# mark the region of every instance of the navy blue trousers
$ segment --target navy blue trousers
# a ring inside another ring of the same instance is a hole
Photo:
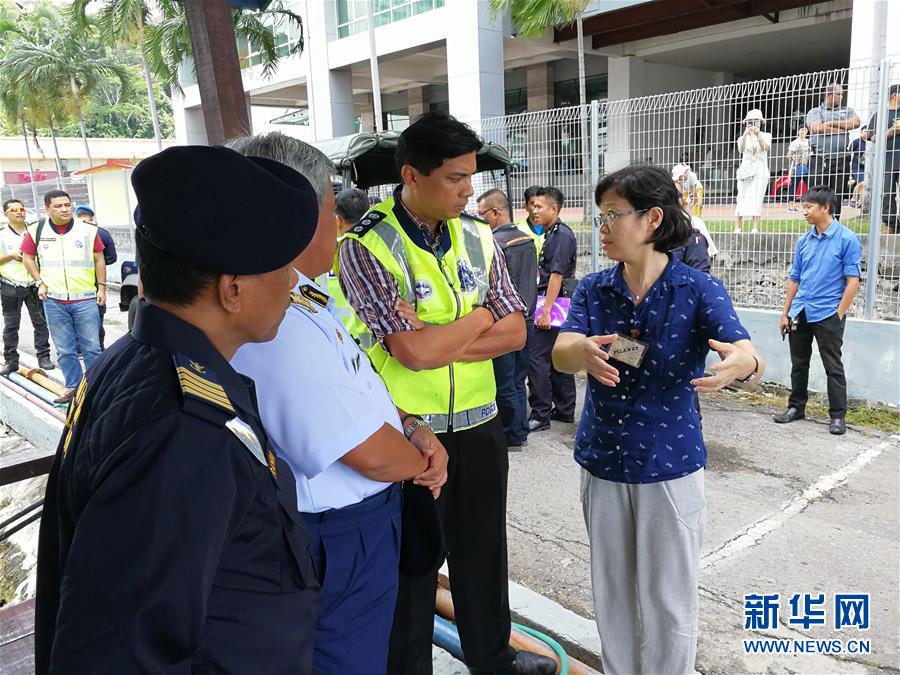
[[[309,551],[321,584],[320,609],[314,637],[314,672],[318,675],[358,673],[377,675],[386,673],[389,641],[399,582],[399,554],[402,498],[398,483],[352,506],[316,514],[303,513],[310,533]]]
[[[527,439],[528,429],[526,379],[528,374],[529,362],[527,346],[520,350],[493,358],[493,366],[497,389],[496,399],[507,445],[512,446],[519,446]]]

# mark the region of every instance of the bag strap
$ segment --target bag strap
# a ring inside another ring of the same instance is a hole
[[[40,270],[40,262],[39,245],[43,229],[47,221],[47,218],[44,218],[39,221],[36,229],[35,238],[35,248],[36,252],[35,256],[37,265]]]

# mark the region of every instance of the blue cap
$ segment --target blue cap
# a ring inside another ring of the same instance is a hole
[[[88,204],[80,204],[75,207],[74,212],[75,213],[82,211],[88,211],[91,215],[95,215],[93,208]]]

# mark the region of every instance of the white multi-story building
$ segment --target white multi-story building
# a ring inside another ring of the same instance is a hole
[[[770,77],[865,64],[884,55],[900,55],[900,38],[888,26],[900,26],[900,1],[884,0],[596,0],[588,4],[584,24],[588,99],[620,99]],[[575,27],[551,30],[539,38],[518,38],[507,16],[493,16],[487,0],[374,0],[374,41],[379,67],[383,128],[403,128],[425,110],[441,110],[467,120],[570,105],[578,102],[578,75]],[[320,140],[375,128],[366,0],[289,0],[285,5],[303,17],[306,37],[303,55],[283,59],[274,78],[263,79],[252,45],[239,45],[244,71],[244,86],[255,132],[278,129],[308,140]],[[176,134],[180,143],[206,142],[199,92],[188,67],[184,69],[184,95],[175,101]],[[276,31],[282,47],[297,39],[290,31]]]

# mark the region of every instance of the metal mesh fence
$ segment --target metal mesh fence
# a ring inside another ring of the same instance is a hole
[[[89,202],[89,190],[86,180],[82,177],[74,177],[70,176],[29,183],[0,185],[0,203],[4,202],[9,199],[16,199],[23,202],[28,212],[26,222],[34,222],[43,216],[43,200],[44,194],[52,190],[61,189],[68,192],[74,204]]]
[[[590,213],[593,177],[633,163],[651,163],[679,176],[688,209],[705,223],[718,250],[711,272],[723,279],[738,305],[779,310],[784,302],[785,282],[798,238],[811,228],[803,217],[798,198],[811,185],[826,184],[836,192],[841,203],[835,207],[842,223],[861,236],[864,251],[861,290],[850,312],[856,316],[900,319],[900,250],[892,228],[897,228],[897,181],[900,168],[900,151],[890,152],[886,129],[867,129],[876,110],[887,118],[889,86],[900,81],[900,65],[887,63],[876,67],[828,71],[629,99],[482,120],[478,127],[483,136],[508,148],[514,163],[510,173],[511,197],[518,219],[525,218],[521,194],[528,185],[554,185],[567,196],[562,218],[575,230],[579,243],[579,275],[611,264],[593,245]],[[582,143],[581,115],[589,118],[589,133]]]

